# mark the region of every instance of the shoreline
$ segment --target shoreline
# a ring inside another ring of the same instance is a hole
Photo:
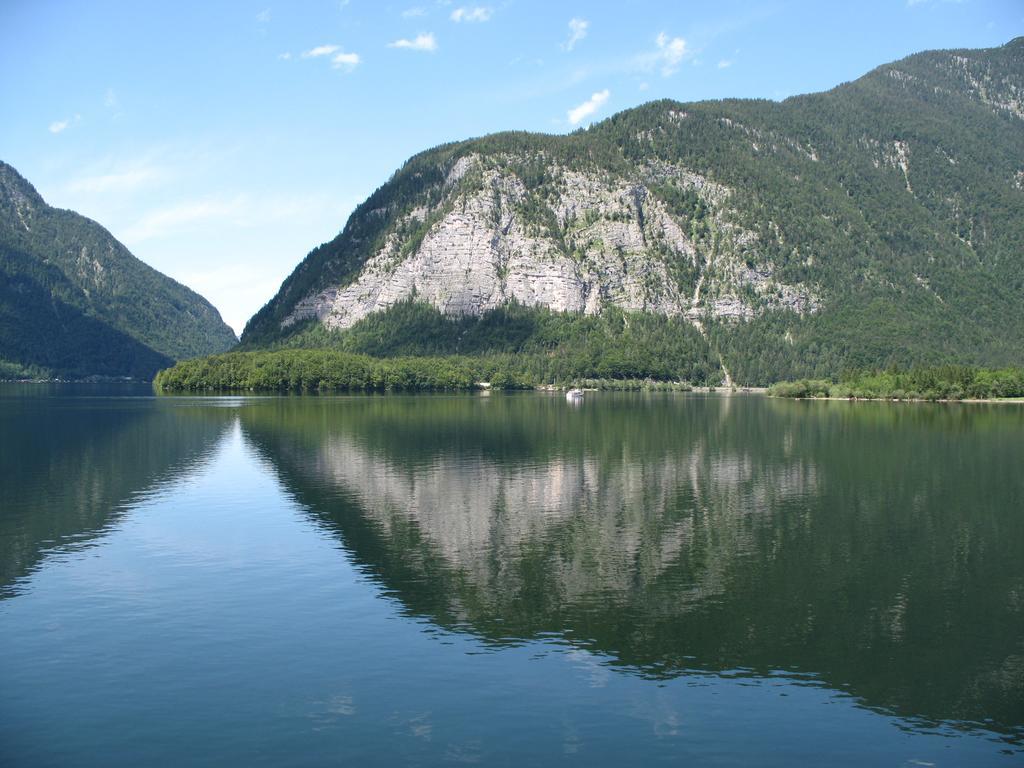
[[[607,387],[595,386],[590,382],[581,386],[569,384],[545,384],[517,390],[553,393],[578,388],[585,392],[656,392],[682,394],[711,394],[729,396],[757,395],[776,400],[839,402],[975,404],[1024,404],[1024,397],[986,398],[924,398],[801,396],[772,395],[768,386],[700,386],[679,382],[646,381],[641,383],[636,380],[607,380],[625,385]],[[278,390],[255,388],[194,390],[171,390],[160,391],[157,387],[157,394],[221,394],[228,395],[251,394],[267,395],[280,394],[352,394],[365,390]],[[94,384],[126,384],[141,385],[154,382],[130,378],[56,379],[0,379],[0,384],[58,384],[71,385]],[[475,382],[472,387],[460,391],[467,393],[514,391],[490,386],[490,382]],[[401,394],[456,392],[460,390],[411,389],[390,391]],[[389,390],[375,392],[385,395]]]
[[[809,401],[836,402],[871,402],[904,403],[953,404],[957,403],[980,404],[1024,404],[1024,397],[990,398],[962,398],[958,399],[942,398],[935,399],[919,398],[898,398],[878,397],[874,398],[862,397],[791,397],[775,395],[768,395],[771,399],[782,400]]]
[[[97,377],[95,378],[67,379],[57,378],[21,379],[0,379],[0,384],[141,384],[152,383],[152,380],[140,379],[128,377]]]

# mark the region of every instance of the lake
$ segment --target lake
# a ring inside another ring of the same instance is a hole
[[[12,766],[264,765],[644,765],[1010,766],[1024,763],[1024,406],[795,402],[752,396],[591,393],[576,407],[559,394],[308,397],[153,397],[145,387],[1,385],[0,401],[0,763]]]

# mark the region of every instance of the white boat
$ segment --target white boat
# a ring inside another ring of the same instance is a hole
[[[582,401],[584,395],[583,390],[577,388],[573,388],[566,392],[566,400],[569,402],[578,402]]]

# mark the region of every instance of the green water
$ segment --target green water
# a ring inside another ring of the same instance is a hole
[[[5,387],[0,396],[0,763],[15,765],[637,764],[738,765],[1017,765],[1024,757],[1024,406],[785,402],[758,397],[591,394],[576,408],[559,395],[153,398],[143,389]]]

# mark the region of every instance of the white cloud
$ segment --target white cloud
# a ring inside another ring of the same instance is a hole
[[[424,8],[420,7],[411,7],[401,12],[402,18],[412,18],[425,16],[427,12]]]
[[[723,69],[727,68],[731,66],[733,62],[730,60],[723,59],[718,62],[717,66],[719,69]]]
[[[678,70],[679,65],[686,53],[686,43],[684,39],[680,37],[669,38],[664,32],[660,32],[656,39],[656,44],[662,60],[662,72],[663,76],[669,76]]]
[[[292,58],[292,54],[289,52],[283,52],[285,53],[278,54],[278,59],[283,60],[289,60]]]
[[[67,184],[68,191],[77,194],[95,194],[116,191],[130,191],[151,183],[157,182],[166,177],[165,170],[153,166],[141,165],[136,167],[108,173],[78,177]]]
[[[569,37],[562,45],[563,49],[570,51],[574,50],[575,45],[586,37],[590,23],[585,19],[573,17],[568,23],[570,32]]]
[[[215,163],[234,154],[238,150],[224,146],[214,150],[191,142],[187,147],[170,144],[154,144],[140,151],[130,152],[123,147],[111,153],[95,157],[70,169],[59,188],[52,191],[60,206],[70,208],[119,230],[137,221],[143,212],[162,199],[165,193],[171,194],[196,175],[198,169],[208,169]]]
[[[341,49],[336,45],[329,44],[317,46],[301,54],[303,58],[313,58],[331,55],[339,51]]]
[[[335,68],[342,68],[348,71],[352,71],[357,65],[361,63],[361,58],[357,53],[347,52],[340,52],[332,57],[332,66]]]
[[[67,128],[69,124],[69,120],[58,120],[60,121],[55,121],[50,124],[48,130],[53,134],[58,134],[62,132]]]
[[[413,50],[417,51],[434,52],[437,48],[437,44],[433,33],[421,33],[411,40],[403,38],[389,43],[388,47]]]
[[[641,82],[638,87],[638,90],[642,91],[647,91],[650,87],[648,82],[644,81],[646,82]]]
[[[568,111],[567,116],[569,121],[572,125],[576,125],[586,118],[592,115],[602,106],[606,103],[610,96],[610,91],[605,89],[594,93],[588,100]]]
[[[342,47],[334,44],[324,44],[301,53],[302,58],[313,58],[330,57],[332,67],[336,69],[343,69],[350,72],[362,62],[361,58],[358,53],[344,51]],[[278,55],[278,59],[287,60],[292,58],[292,53],[283,53]]]
[[[244,198],[239,196],[229,200],[210,199],[182,202],[148,212],[133,225],[127,228],[122,234],[123,241],[131,246],[152,239],[178,233],[185,226],[193,223],[211,219],[229,219],[241,217],[246,209]]]
[[[475,7],[471,8],[461,7],[452,12],[450,16],[451,20],[457,23],[462,22],[484,22],[489,21],[493,13],[492,9],[487,7]]]
[[[293,222],[317,213],[329,212],[340,217],[335,211],[338,207],[335,200],[314,196],[295,197],[275,196],[262,198],[240,193],[233,196],[220,196],[181,201],[147,211],[133,224],[120,232],[120,238],[127,244],[138,244],[148,240],[179,236],[211,222],[217,222],[217,226],[228,226],[240,230],[258,230],[274,222]]]
[[[113,88],[108,88],[105,93],[104,98],[104,106],[109,109],[115,110],[119,108],[120,104],[116,94]]]
[[[264,24],[269,22],[271,18],[271,12],[270,8],[266,8],[260,12],[256,15],[256,22]]]
[[[659,68],[662,76],[667,77],[677,72],[682,61],[689,53],[686,41],[680,37],[670,37],[662,31],[655,39],[656,46],[655,50],[640,54],[634,58],[634,66],[643,71],[651,71]]]

